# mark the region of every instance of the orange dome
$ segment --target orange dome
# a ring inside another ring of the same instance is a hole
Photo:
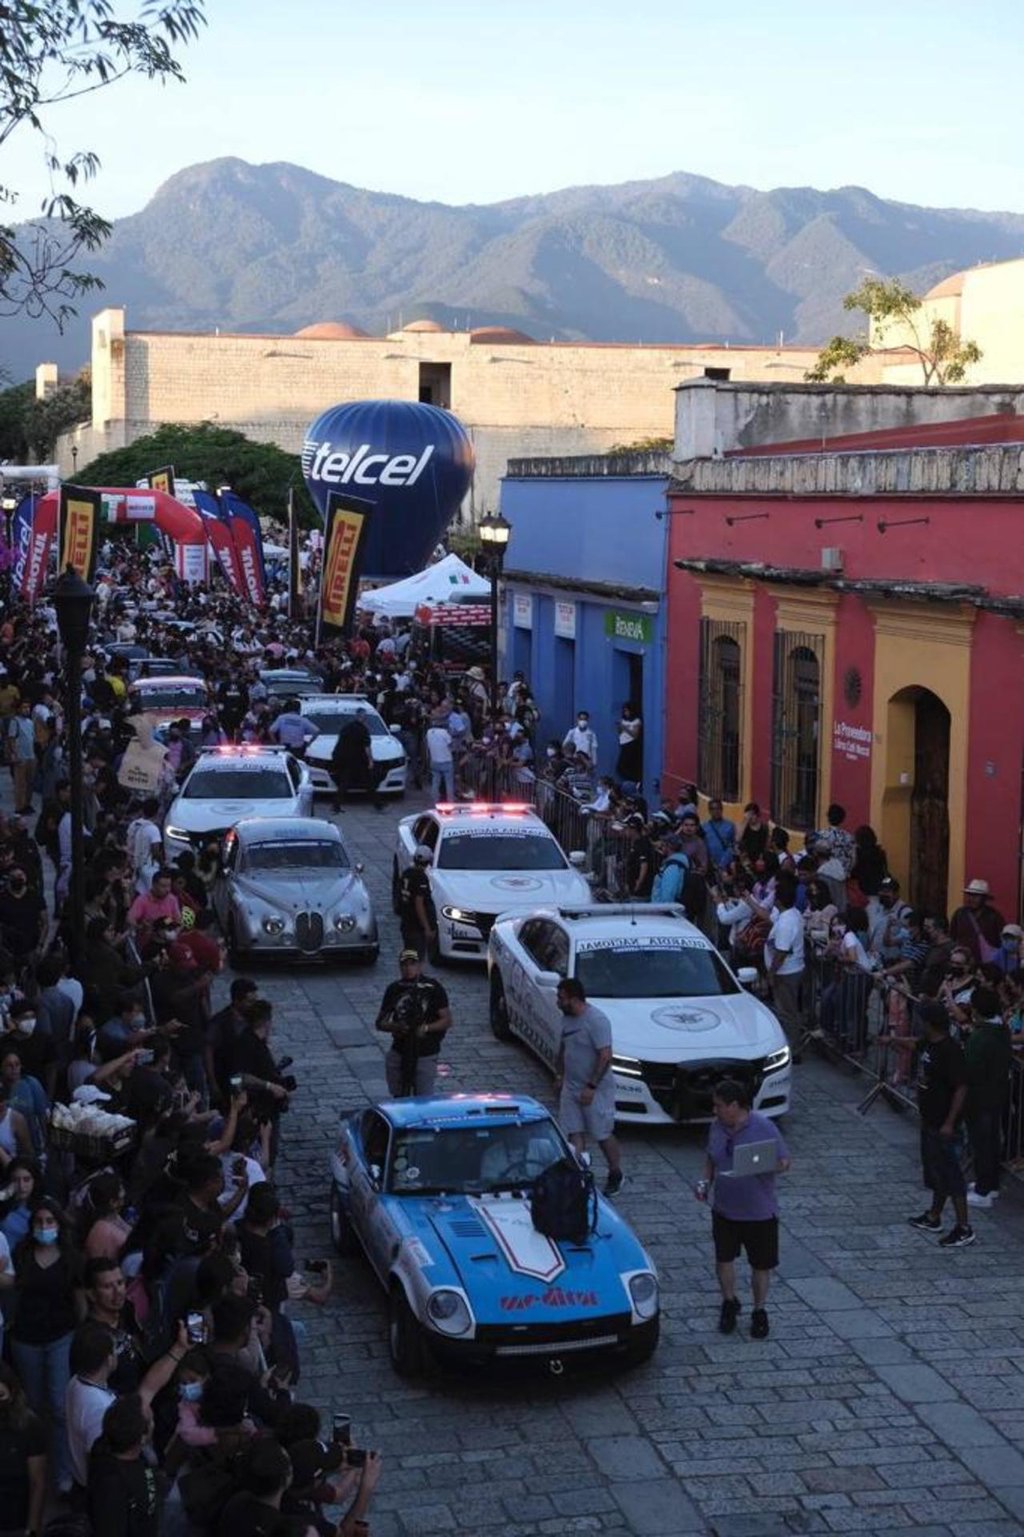
[[[296,337],[308,339],[353,339],[366,337],[368,333],[357,327],[344,322],[320,322],[301,329],[294,333]]]
[[[946,278],[926,293],[925,298],[933,299],[962,296],[965,278],[964,272],[958,272]]]
[[[532,345],[536,344],[534,338],[516,329],[498,326],[484,326],[475,328],[470,331],[470,344],[501,344]]]

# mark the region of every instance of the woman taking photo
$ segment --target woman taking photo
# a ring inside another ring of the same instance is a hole
[[[72,1480],[65,1421],[65,1393],[70,1376],[69,1353],[72,1335],[78,1319],[84,1316],[84,1301],[79,1290],[79,1263],[62,1209],[44,1196],[33,1203],[29,1233],[14,1252],[15,1300],[10,1335],[13,1360],[31,1408],[48,1423],[55,1486],[62,1492],[69,1490]]]

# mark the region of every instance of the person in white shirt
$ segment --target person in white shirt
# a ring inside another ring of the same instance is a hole
[[[802,918],[796,907],[796,878],[791,872],[781,871],[776,879],[775,906],[772,915],[772,926],[765,944],[765,966],[771,984],[773,1007],[786,1034],[799,1036],[802,1030],[801,987],[804,969],[804,930]]]
[[[455,795],[453,767],[452,737],[446,727],[435,723],[426,731],[426,744],[431,773],[432,792],[436,800]]]
[[[563,740],[563,748],[570,749],[573,753],[584,752],[592,764],[596,764],[598,747],[596,735],[590,726],[589,712],[581,710],[577,715],[576,723],[566,734]]]
[[[90,1450],[101,1435],[104,1415],[117,1396],[107,1385],[118,1364],[114,1334],[106,1325],[90,1319],[80,1325],[72,1336],[69,1363],[72,1374],[65,1391],[66,1428],[72,1473],[76,1485],[83,1490],[87,1485]],[[148,1410],[155,1396],[169,1383],[188,1348],[185,1324],[179,1324],[176,1342],[150,1366],[139,1386],[138,1392],[144,1408]]]

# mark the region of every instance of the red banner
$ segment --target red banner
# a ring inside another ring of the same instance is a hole
[[[57,530],[58,498],[54,493],[38,499],[35,504],[31,536],[21,584],[21,595],[30,605],[37,601],[47,576],[51,550]]]

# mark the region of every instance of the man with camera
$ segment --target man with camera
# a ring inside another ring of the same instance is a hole
[[[452,1023],[447,993],[436,979],[423,976],[421,958],[415,949],[405,948],[399,954],[400,978],[387,986],[376,1021],[376,1029],[392,1034],[392,1043],[384,1058],[388,1090],[393,1097],[428,1096],[433,1092],[441,1043]]]

